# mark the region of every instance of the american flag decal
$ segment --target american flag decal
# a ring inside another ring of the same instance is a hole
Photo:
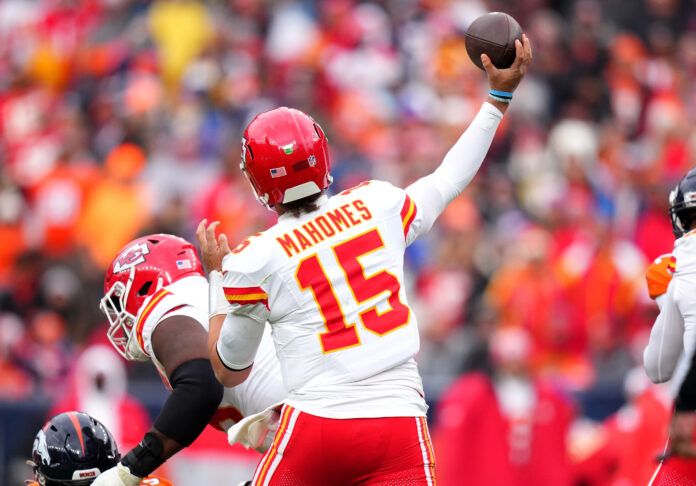
[[[187,269],[191,269],[192,265],[190,261],[188,260],[177,260],[176,263],[178,269],[180,270]]]
[[[276,178],[280,177],[285,176],[287,175],[286,170],[283,166],[278,168],[271,168],[270,170],[270,174],[272,178]]]

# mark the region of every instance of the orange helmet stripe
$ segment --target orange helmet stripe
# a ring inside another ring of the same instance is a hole
[[[77,434],[81,447],[82,453],[85,454],[84,440],[81,428],[79,422],[78,418],[74,412],[68,412],[67,415],[76,430]]]

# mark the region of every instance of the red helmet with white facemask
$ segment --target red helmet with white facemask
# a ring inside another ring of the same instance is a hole
[[[332,181],[329,171],[330,167],[327,138],[319,125],[309,116],[299,110],[283,107],[257,115],[245,130],[242,142],[242,158],[240,166],[249,179],[260,202],[268,208],[280,203],[289,203],[318,193],[327,188]]]
[[[110,341],[121,355],[130,360],[142,359],[133,330],[139,310],[150,296],[162,288],[186,276],[198,275],[204,276],[203,268],[195,248],[191,243],[179,237],[166,234],[153,234],[136,239],[125,246],[111,264],[104,278],[104,295],[100,303],[100,308],[107,316],[110,326],[107,334]]]

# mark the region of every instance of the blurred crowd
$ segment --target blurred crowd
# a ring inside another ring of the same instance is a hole
[[[522,361],[511,373],[527,384],[542,383],[568,404],[567,416],[604,419],[625,403],[625,379],[637,364],[657,309],[647,295],[643,274],[648,261],[672,249],[673,239],[667,211],[667,192],[696,161],[696,11],[689,0],[385,0],[277,0],[5,0],[0,3],[0,399],[16,400],[32,395],[60,396],[67,387],[77,356],[87,343],[102,342],[106,324],[97,311],[104,269],[123,244],[143,233],[166,232],[188,237],[200,218],[217,219],[232,242],[268,225],[273,215],[258,204],[238,168],[241,130],[256,113],[282,104],[313,114],[330,139],[335,192],[372,177],[404,186],[433,170],[479,108],[487,89],[486,77],[469,61],[462,36],[470,22],[485,11],[500,10],[514,15],[532,40],[535,62],[517,93],[483,168],[469,189],[448,208],[430,234],[412,246],[407,255],[411,301],[419,317],[423,345],[419,357],[427,398],[433,406],[465,371],[493,383],[502,369],[486,350],[502,331],[515,331],[497,344]],[[492,387],[505,417],[520,411],[516,387]],[[640,378],[633,378],[633,397],[647,388]],[[436,424],[448,417],[435,405],[430,411]]]

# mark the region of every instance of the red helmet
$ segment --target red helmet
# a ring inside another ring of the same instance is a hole
[[[328,187],[332,181],[329,171],[329,160],[327,139],[321,127],[310,117],[301,111],[285,107],[258,114],[246,128],[242,142],[242,158],[240,166],[250,181],[260,202],[267,207],[290,202],[318,193]]]
[[[142,356],[135,342],[132,331],[138,312],[148,298],[158,290],[186,276],[195,275],[204,276],[202,265],[193,245],[180,237],[166,234],[155,234],[142,237],[132,241],[121,250],[108,269],[104,281],[104,295],[100,303],[100,308],[106,315],[109,321],[110,327],[107,333],[109,339],[119,353],[127,359],[138,359]]]

